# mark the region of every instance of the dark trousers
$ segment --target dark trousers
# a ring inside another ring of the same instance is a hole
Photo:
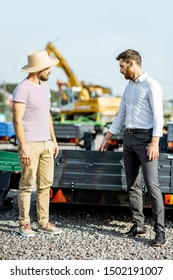
[[[124,132],[123,149],[123,153],[125,169],[126,174],[127,188],[129,196],[130,206],[132,213],[133,223],[140,226],[144,224],[143,203],[142,192],[142,188],[140,182],[140,168],[142,169],[144,181],[150,196],[153,214],[154,220],[154,228],[156,232],[160,231],[164,231],[164,207],[162,195],[159,187],[158,174],[158,159],[151,161],[148,160],[147,153],[147,146],[151,141],[152,131],[144,132],[132,133],[127,130]]]

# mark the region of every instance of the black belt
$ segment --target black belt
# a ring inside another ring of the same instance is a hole
[[[152,129],[147,129],[133,128],[127,128],[127,131],[130,133],[136,134],[141,133],[146,133],[151,131],[153,129],[151,128]]]

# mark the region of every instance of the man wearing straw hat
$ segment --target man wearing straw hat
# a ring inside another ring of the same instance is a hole
[[[19,184],[18,200],[19,212],[19,230],[22,235],[28,237],[34,236],[35,234],[31,227],[29,214],[30,208],[31,194],[37,185],[37,209],[38,231],[45,233],[56,234],[63,232],[53,224],[49,222],[49,197],[50,187],[53,182],[54,161],[53,157],[57,157],[59,148],[56,140],[52,120],[50,113],[50,91],[46,82],[48,79],[51,72],[51,66],[58,64],[58,59],[50,58],[46,50],[31,53],[28,57],[28,64],[24,66],[21,70],[29,75],[23,81],[18,84],[13,93],[13,120],[15,131],[18,141],[18,151],[21,163],[21,178]]]

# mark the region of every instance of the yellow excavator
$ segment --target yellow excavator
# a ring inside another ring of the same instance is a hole
[[[86,86],[85,82],[80,82],[68,64],[66,60],[55,46],[53,43],[47,43],[46,49],[49,55],[56,57],[60,62],[56,65],[63,69],[68,79],[66,83],[62,83],[58,79],[57,83],[59,88],[58,93],[60,113],[64,120],[76,120],[81,117],[84,119],[90,118],[94,121],[99,122],[110,123],[116,115],[120,105],[121,97],[114,97],[110,88],[102,87],[104,86],[90,84]]]

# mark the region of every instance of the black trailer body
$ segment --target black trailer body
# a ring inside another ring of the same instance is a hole
[[[96,136],[95,125],[93,124],[85,124],[87,123],[81,124],[82,123],[77,124],[59,123],[54,122],[54,129],[56,138],[58,142],[58,143],[62,143],[79,146],[79,147],[87,150],[91,150],[94,149],[94,140]]]
[[[123,152],[107,152],[71,150],[62,150],[55,162],[55,168],[54,183],[51,190],[51,203],[61,203],[84,204],[97,204],[129,206],[123,158]],[[163,196],[165,207],[173,207],[173,155],[171,154],[161,153],[159,159],[159,176],[160,186]],[[141,172],[141,181],[143,192],[143,199],[144,207],[150,207],[151,203],[149,197],[148,192],[144,183],[143,177]]]

